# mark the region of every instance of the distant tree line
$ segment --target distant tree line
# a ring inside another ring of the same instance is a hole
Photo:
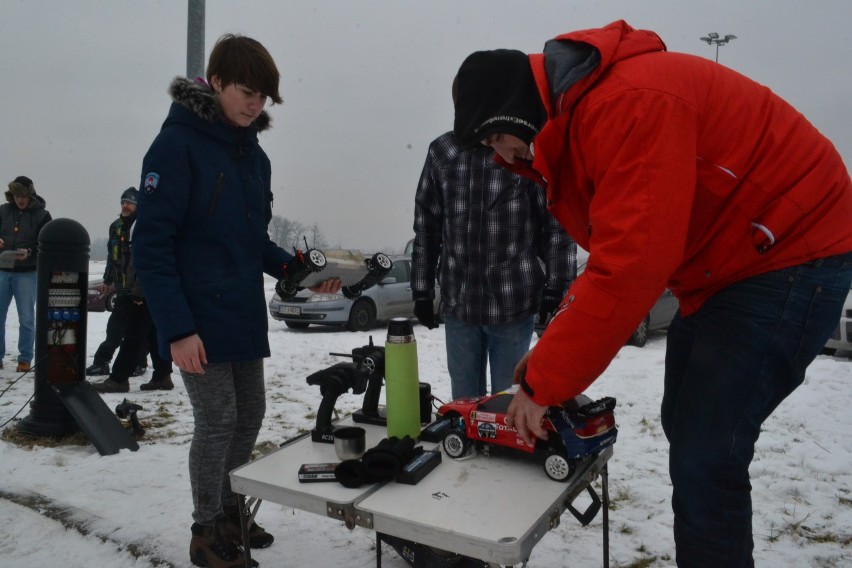
[[[293,221],[281,216],[273,216],[268,227],[268,232],[271,240],[289,252],[296,248],[304,251],[306,239],[308,247],[321,249],[328,248],[329,244],[319,226],[315,223],[309,227],[297,221]],[[106,260],[108,237],[93,238],[90,247],[90,259],[95,260]]]

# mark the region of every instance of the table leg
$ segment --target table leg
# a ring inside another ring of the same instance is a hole
[[[608,480],[608,464],[605,464],[601,471],[603,515],[603,568],[609,568],[609,503]]]
[[[376,567],[381,568],[381,564],[382,564],[381,560],[382,552],[381,547],[382,541],[380,533],[377,530],[376,535]]]
[[[244,568],[251,568],[252,564],[251,559],[248,529],[248,523],[245,506],[244,496],[240,495],[237,495],[237,502],[241,528],[244,558]]]

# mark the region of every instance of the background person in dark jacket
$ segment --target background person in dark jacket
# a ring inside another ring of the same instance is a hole
[[[493,151],[484,147],[463,150],[451,131],[431,142],[416,193],[411,285],[416,314],[420,322],[430,328],[437,327],[433,314],[434,282],[439,273],[445,330],[448,368],[451,379],[453,399],[487,394],[486,369],[490,363],[492,394],[512,386],[514,368],[529,349],[536,315],[544,321],[555,308],[576,276],[576,245],[547,210],[544,188],[494,163]]]
[[[140,354],[144,355],[150,345],[153,368],[153,375],[150,381],[141,385],[140,390],[171,390],[174,386],[171,379],[172,367],[171,362],[161,357],[157,348],[157,340],[156,327],[153,325],[149,309],[138,281],[133,265],[132,240],[134,221],[126,225],[127,233],[126,238],[122,244],[125,249],[122,254],[127,266],[122,268],[123,274],[122,278],[125,291],[116,298],[116,303],[121,305],[126,317],[125,326],[115,363],[107,379],[91,384],[94,389],[102,393],[129,393],[129,377],[134,376]]]
[[[103,296],[115,290],[116,296],[115,306],[109,316],[106,329],[106,338],[98,347],[93,358],[93,364],[86,369],[86,376],[110,375],[110,363],[115,352],[121,344],[128,323],[128,303],[121,300],[121,296],[129,293],[126,281],[130,260],[128,230],[135,220],[138,197],[138,191],[134,186],[122,191],[120,203],[121,207],[120,217],[110,224],[108,232],[107,257],[103,280],[98,289]],[[132,375],[136,376],[143,373],[147,364],[148,347],[144,345],[139,354],[137,364]]]
[[[17,372],[29,372],[34,355],[37,251],[38,235],[42,227],[52,219],[45,207],[45,200],[36,194],[32,180],[25,176],[20,176],[8,184],[8,189],[5,193],[7,202],[0,206],[0,251],[19,251],[12,265],[0,267],[0,316],[2,323],[0,330],[0,369],[6,353],[5,336],[5,325],[8,309],[13,297],[16,304],[19,322]]]
[[[188,456],[194,508],[189,557],[195,564],[219,567],[242,566],[244,556],[236,543],[241,533],[235,494],[231,491],[228,472],[249,461],[265,414],[264,357],[270,356],[263,273],[281,279],[298,260],[270,240],[266,229],[272,216],[271,164],[258,142],[258,132],[268,128],[271,120],[263,109],[268,99],[280,104],[278,69],[268,51],[256,39],[228,34],[218,39],[208,59],[207,80],[178,78],[171,83],[172,104],[167,118],[143,160],[142,188],[134,236],[134,265],[157,327],[161,354],[177,363],[194,412],[194,434]],[[249,530],[251,547],[267,547],[274,537],[252,521]],[[342,284],[337,279],[315,288],[321,292],[337,292]]]

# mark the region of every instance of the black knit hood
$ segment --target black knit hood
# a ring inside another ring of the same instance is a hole
[[[213,123],[221,118],[221,111],[214,92],[207,83],[200,79],[193,80],[178,76],[171,82],[169,89],[169,93],[174,102],[189,110],[200,118],[207,122]],[[265,109],[254,122],[254,127],[260,132],[271,129],[271,118]]]
[[[454,132],[457,139],[464,148],[475,148],[485,138],[494,133],[512,134],[529,145],[547,120],[547,113],[541,101],[527,55],[517,50],[499,50],[474,52],[464,60],[457,74],[454,92],[455,115]]]

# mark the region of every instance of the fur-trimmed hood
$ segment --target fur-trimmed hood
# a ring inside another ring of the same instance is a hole
[[[187,109],[206,122],[215,123],[221,116],[220,106],[216,100],[214,92],[206,82],[200,79],[193,80],[178,76],[172,82],[169,87],[169,93],[174,102]],[[271,129],[271,118],[265,109],[254,122],[254,127],[260,132]]]
[[[30,198],[30,202],[26,209],[44,209],[46,205],[46,200],[39,195],[33,192],[29,196]],[[7,190],[5,193],[6,201],[9,203],[14,204],[14,196],[11,190]]]

